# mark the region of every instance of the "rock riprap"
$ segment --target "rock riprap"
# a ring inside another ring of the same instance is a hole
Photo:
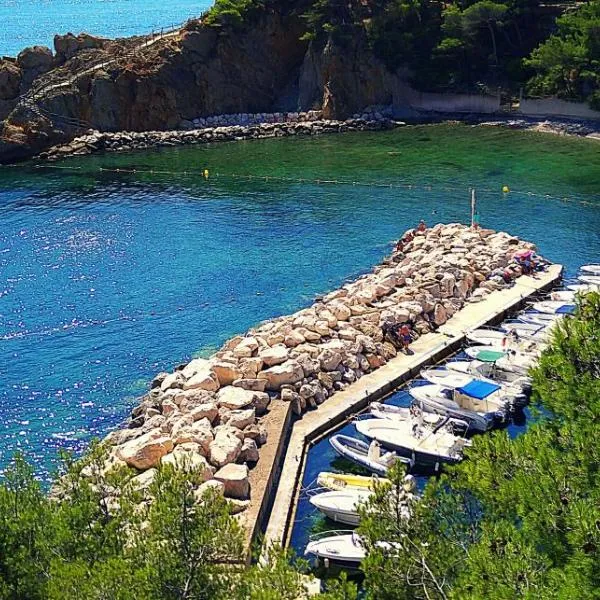
[[[522,274],[516,264],[508,268],[516,251],[535,247],[506,233],[483,229],[475,230],[459,224],[440,225],[415,234],[401,251],[395,251],[369,273],[320,298],[310,306],[291,315],[273,319],[227,341],[218,352],[208,359],[197,358],[169,373],[160,373],[152,382],[151,389],[133,410],[128,428],[111,433],[107,439],[113,447],[112,461],[117,460],[142,473],[167,463],[177,467],[189,464],[202,470],[202,480],[219,480],[226,495],[243,501],[250,493],[247,467],[260,459],[260,446],[266,442],[268,432],[262,420],[272,401],[290,402],[293,412],[300,415],[309,408],[313,408],[396,356],[397,350],[383,335],[382,326],[411,321],[416,335],[421,335],[444,323],[467,303],[479,301],[493,291],[511,284],[510,279]]]

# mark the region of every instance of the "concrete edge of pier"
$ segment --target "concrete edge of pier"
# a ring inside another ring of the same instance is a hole
[[[557,264],[550,266],[547,271],[531,276],[520,276],[511,288],[495,291],[479,302],[466,305],[434,333],[423,335],[410,346],[414,353],[410,356],[401,354],[373,372],[366,375],[313,410],[298,418],[292,415],[290,403],[278,401],[272,406],[266,421],[270,438],[261,451],[261,459],[250,475],[252,498],[249,508],[244,515],[249,542],[254,541],[264,532],[264,542],[288,546],[294,518],[299,487],[302,480],[307,450],[313,442],[365,407],[371,402],[387,395],[403,383],[415,377],[424,366],[437,363],[458,350],[466,340],[466,333],[473,329],[498,322],[523,305],[536,293],[546,291],[556,285],[562,277],[563,267]]]

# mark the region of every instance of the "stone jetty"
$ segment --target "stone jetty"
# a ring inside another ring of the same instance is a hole
[[[100,152],[121,152],[155,148],[219,142],[294,136],[308,136],[355,131],[378,131],[392,129],[405,124],[380,115],[340,120],[321,119],[318,111],[307,113],[264,113],[256,115],[241,114],[216,116],[182,123],[183,129],[163,131],[125,132],[100,132],[96,131],[77,137],[67,144],[55,146],[37,156],[52,161],[71,156],[80,156]]]
[[[512,256],[519,250],[535,249],[534,245],[504,233],[485,229],[474,229],[458,224],[439,225],[422,231],[410,232],[414,237],[386,258],[369,273],[320,298],[310,306],[293,314],[269,320],[226,342],[221,349],[208,359],[197,358],[169,373],[161,373],[153,379],[150,390],[133,410],[128,427],[111,433],[106,440],[111,446],[111,464],[125,464],[136,472],[135,480],[143,487],[150,483],[160,464],[171,464],[177,468],[190,464],[202,474],[203,486],[215,486],[243,509],[251,492],[248,479],[249,469],[260,460],[260,448],[267,440],[266,417],[272,402],[289,403],[297,416],[326,402],[336,402],[335,394],[396,356],[397,348],[383,336],[383,325],[411,321],[415,335],[422,335],[443,324],[467,303],[477,302],[493,291],[511,285],[511,280],[522,275]]]

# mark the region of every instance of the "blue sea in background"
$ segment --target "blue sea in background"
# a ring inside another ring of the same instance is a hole
[[[81,453],[93,436],[101,436],[124,421],[137,396],[143,394],[153,376],[197,355],[209,354],[229,337],[265,319],[303,308],[316,296],[368,270],[391,250],[392,241],[423,218],[429,223],[468,221],[470,186],[477,187],[482,224],[533,240],[550,260],[564,263],[572,276],[580,264],[600,260],[600,155],[597,142],[505,130],[444,126],[408,127],[391,132],[237,142],[130,154],[111,154],[68,160],[54,166],[29,164],[0,169],[0,470],[16,450],[24,450],[42,479],[54,468],[59,448]],[[500,192],[504,184],[511,186],[510,194]],[[208,167],[208,181],[199,174]]]
[[[199,15],[214,3],[210,0],[177,0],[177,2],[161,2],[157,0],[0,0],[0,55],[16,56],[23,48],[35,45],[45,45],[53,48],[53,38],[55,34],[86,32],[95,35],[113,38],[144,34],[182,23],[192,17]]]

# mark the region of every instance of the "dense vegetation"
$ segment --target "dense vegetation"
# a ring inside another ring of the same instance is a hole
[[[587,599],[600,597],[600,450],[597,441],[600,436],[600,294],[588,295],[580,307],[579,316],[562,324],[556,331],[551,348],[545,352],[533,375],[535,400],[539,408],[539,420],[514,441],[504,431],[477,437],[467,460],[451,469],[438,482],[429,482],[422,500],[414,503],[414,518],[408,521],[397,515],[394,489],[380,489],[360,528],[372,549],[364,566],[369,597],[380,600],[396,598],[443,599],[447,598],[530,599],[569,598]],[[378,539],[395,543],[393,551],[383,550],[374,544]]]
[[[581,301],[577,316],[558,327],[534,374],[534,397],[539,419],[514,441],[504,431],[477,437],[466,461],[448,470],[444,476],[428,484],[422,499],[412,502],[413,517],[405,519],[398,503],[404,476],[400,467],[392,475],[392,485],[380,486],[365,513],[359,530],[370,553],[364,564],[366,597],[379,600],[472,598],[591,599],[600,597],[600,378],[600,294],[591,294]],[[75,598],[79,600],[190,599],[239,598],[261,600],[299,599],[305,597],[297,563],[277,549],[270,549],[270,566],[244,567],[243,532],[231,512],[231,504],[209,489],[198,497],[194,470],[162,468],[148,489],[133,485],[128,469],[106,471],[102,447],[94,446],[83,461],[68,461],[50,496],[43,492],[26,463],[18,457],[0,485],[0,598],[25,600]],[[330,591],[319,596],[325,600],[355,600],[357,587],[343,579],[332,583]],[[382,540],[391,543],[385,549],[376,543]]]
[[[276,6],[294,11],[304,19],[306,28],[304,38],[324,46],[330,39],[340,45],[357,42],[372,50],[390,69],[407,68],[413,83],[422,90],[463,91],[486,90],[494,93],[500,88],[514,94],[523,86],[532,94],[552,95],[575,100],[587,100],[596,107],[600,104],[600,0],[592,0],[580,6],[573,0],[567,0],[561,4],[542,3],[538,0],[453,0],[443,3],[433,0],[302,0],[286,3],[275,0],[217,0],[207,20],[210,24],[240,27],[261,11]]]

